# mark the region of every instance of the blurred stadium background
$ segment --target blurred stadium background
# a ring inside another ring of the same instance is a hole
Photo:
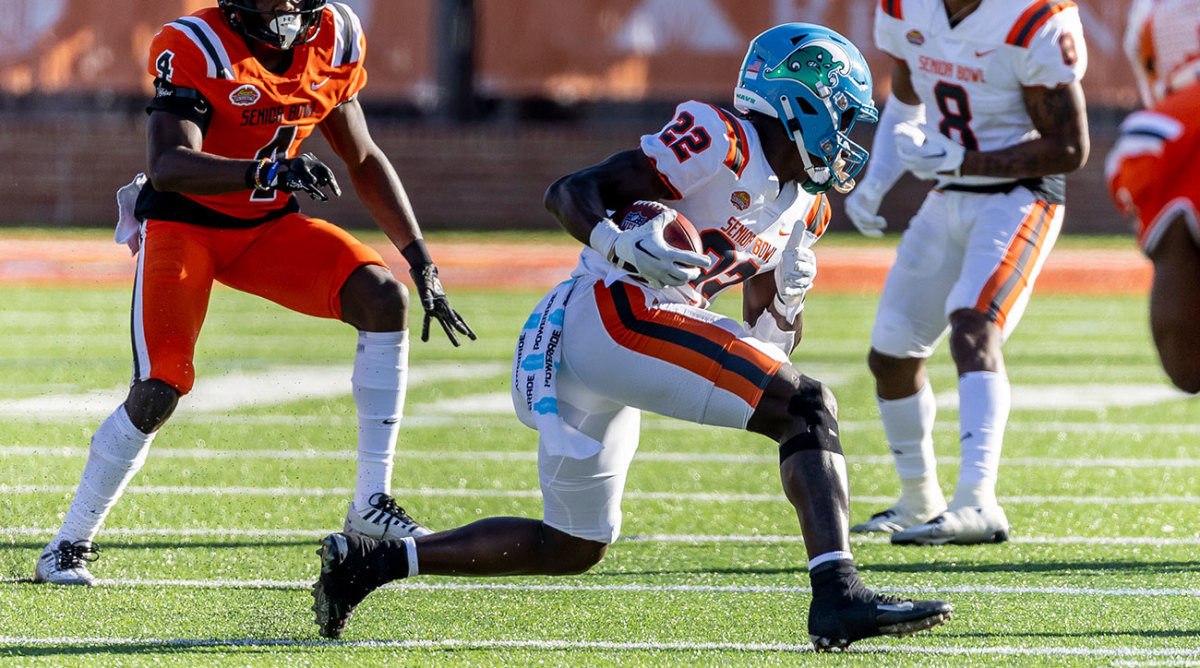
[[[369,85],[361,96],[377,142],[388,152],[404,180],[425,229],[550,229],[555,224],[541,209],[541,192],[557,177],[636,144],[639,134],[657,131],[677,102],[692,97],[729,107],[734,78],[749,39],[776,23],[800,20],[832,25],[864,49],[875,73],[877,104],[887,99],[890,60],[872,47],[873,0],[344,0],[358,12],[367,30]],[[152,92],[146,69],[147,46],[161,24],[216,2],[212,0],[0,0],[0,147],[0,226],[108,226],[115,218],[114,191],[144,167],[144,105]],[[1069,178],[1067,233],[1121,233],[1127,230],[1104,190],[1101,165],[1121,117],[1136,104],[1136,90],[1120,46],[1129,0],[1079,0],[1091,61],[1085,81],[1093,143],[1089,165]],[[884,203],[883,213],[900,228],[922,198],[926,186],[907,177]],[[322,208],[320,214],[350,228],[372,225],[355,197],[345,197]],[[331,153],[318,134],[305,147],[329,157]],[[855,138],[868,146],[873,129],[861,126]],[[839,217],[834,226],[849,230],[849,222]]]

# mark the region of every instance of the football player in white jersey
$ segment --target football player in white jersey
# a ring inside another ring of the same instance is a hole
[[[846,201],[847,215],[864,234],[879,235],[886,223],[877,213],[880,200],[905,170],[936,183],[904,234],[879,301],[869,355],[884,430],[903,486],[898,503],[853,527],[851,531],[890,533],[893,544],[972,544],[1004,541],[1010,526],[995,494],[1003,435],[1010,408],[1010,391],[1001,346],[1020,320],[1043,262],[1056,240],[1064,215],[1064,175],[1084,165],[1089,149],[1085,102],[1080,83],[1088,61],[1077,5],[1070,0],[881,0],[876,12],[875,37],[878,47],[893,57],[892,91],[875,135],[874,158],[860,186]],[[948,506],[937,481],[932,435],[937,403],[926,372],[926,361],[946,333],[958,374],[961,466],[955,493]]]
[[[569,233],[585,245],[573,275],[544,298],[526,324],[514,358],[513,398],[520,420],[539,431],[539,469],[545,519],[494,518],[415,540],[381,541],[336,533],[322,540],[322,575],[314,587],[316,619],[323,636],[339,637],[354,606],[379,584],[418,573],[464,575],[571,574],[591,569],[620,534],[622,488],[638,443],[641,411],[764,434],[779,445],[782,485],[801,522],[813,590],[807,629],[817,649],[839,648],[864,637],[920,631],[947,620],[953,608],[942,601],[904,601],[869,591],[858,577],[849,549],[846,468],[839,441],[835,401],[829,388],[786,363],[799,333],[804,296],[817,270],[810,247],[829,221],[827,189],[848,190],[868,154],[845,135],[856,120],[875,121],[870,74],[858,49],[835,32],[812,24],[787,24],[765,31],[750,44],[735,94],[735,113],[696,101],[682,103],[662,131],[642,137],[640,147],[560,179],[547,190],[546,205]],[[637,200],[665,200],[699,229],[703,254],[667,246],[662,229],[676,214],[673,209],[633,229],[621,230],[609,217],[611,212]],[[705,309],[720,292],[742,285],[744,323]],[[631,264],[636,274],[616,268]]]
[[[1133,113],[1121,124],[1121,134],[1105,162],[1107,181],[1118,207],[1136,222],[1139,246],[1155,266],[1150,298],[1150,321],[1155,344],[1165,371],[1176,386],[1190,393],[1200,392],[1200,339],[1195,332],[1200,319],[1200,168],[1200,121],[1196,110],[1200,110],[1200,0],[1135,0],[1131,8],[1125,43],[1147,109]]]

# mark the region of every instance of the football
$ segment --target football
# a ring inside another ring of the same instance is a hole
[[[613,220],[621,230],[629,230],[640,226],[665,211],[670,210],[667,206],[655,201],[640,200],[620,208],[613,216]],[[670,245],[680,249],[702,253],[702,244],[699,234],[694,226],[683,214],[677,212],[675,219],[664,227],[664,239]]]

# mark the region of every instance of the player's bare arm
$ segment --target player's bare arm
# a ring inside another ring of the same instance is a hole
[[[150,115],[148,122],[147,175],[155,189],[162,192],[177,192],[201,195],[219,194],[247,190],[246,173],[257,165],[256,161],[231,159],[204,152],[202,148],[203,136],[201,129],[195,122],[169,112],[157,111]]]
[[[376,223],[385,233],[397,249],[402,249],[422,236],[410,201],[399,177],[385,154],[372,139],[360,103],[355,99],[344,103],[335,108],[318,127],[336,154],[345,164],[358,196]]]
[[[1165,223],[1166,227],[1162,237],[1148,255],[1154,265],[1154,277],[1150,294],[1150,322],[1153,336],[1164,370],[1176,386],[1189,393],[1200,393],[1200,340],[1195,333],[1196,322],[1200,322],[1200,252],[1188,229],[1186,217],[1181,212]]]
[[[1025,178],[1072,172],[1085,165],[1090,149],[1085,99],[1079,81],[1055,88],[1026,87],[1022,90],[1026,111],[1041,137],[1000,150],[984,152],[965,152],[961,173],[1004,177]]]
[[[803,313],[797,314],[794,321],[789,323],[786,317],[774,306],[776,294],[778,290],[773,272],[766,272],[758,275],[746,281],[743,285],[742,295],[743,301],[743,321],[749,323],[755,323],[764,311],[769,311],[781,331],[794,333],[794,339],[793,348],[801,340],[803,324]]]
[[[1057,88],[1035,87],[1024,87],[1023,94],[1026,111],[1041,136],[1032,140],[994,151],[965,151],[960,174],[1016,178],[1025,178],[1073,172],[1085,164],[1090,150],[1085,98],[1080,83],[1075,82]],[[905,104],[920,105],[921,101],[912,85],[911,72],[906,62],[895,58],[892,79],[892,91],[896,98]]]
[[[666,200],[670,194],[645,154],[639,150],[634,149],[615,154],[598,164],[560,178],[549,187],[544,198],[545,206],[572,236],[583,243],[588,245],[593,227],[608,215],[606,210],[614,210],[625,204],[639,200]]]

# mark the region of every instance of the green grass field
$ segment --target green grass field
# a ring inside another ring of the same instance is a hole
[[[322,642],[308,610],[319,536],[340,528],[354,480],[354,407],[347,388],[355,335],[346,325],[306,318],[230,290],[216,291],[197,360],[199,383],[157,439],[148,462],[99,535],[98,588],[55,588],[30,584],[38,552],[56,529],[78,482],[92,430],[119,401],[130,372],[127,289],[0,288],[0,662],[81,665],[353,665],[793,665],[813,663],[895,665],[1200,665],[1200,448],[1200,403],[1169,390],[1149,342],[1144,299],[1037,296],[1006,350],[1015,397],[999,491],[1014,528],[1011,543],[981,547],[897,548],[878,540],[854,539],[855,557],[868,584],[887,591],[949,599],[957,606],[951,622],[917,638],[867,640],[841,656],[813,655],[807,641],[808,582],[798,524],[779,487],[775,446],[751,434],[648,418],[626,492],[624,534],[604,562],[585,575],[565,578],[462,579],[426,577],[378,592],[360,607],[343,642]],[[457,350],[440,337],[412,349],[413,376],[395,473],[397,496],[414,515],[433,528],[447,528],[497,513],[540,517],[533,433],[516,422],[507,399],[509,353],[520,325],[540,294],[454,290],[451,298],[481,338]],[[809,298],[805,342],[792,358],[799,368],[830,383],[838,394],[849,465],[854,522],[891,503],[899,489],[878,421],[865,356],[875,298],[821,295]],[[937,435],[943,488],[952,492],[957,465],[957,412],[950,403],[940,409]],[[944,347],[930,364],[935,392],[953,400],[955,375]]]

